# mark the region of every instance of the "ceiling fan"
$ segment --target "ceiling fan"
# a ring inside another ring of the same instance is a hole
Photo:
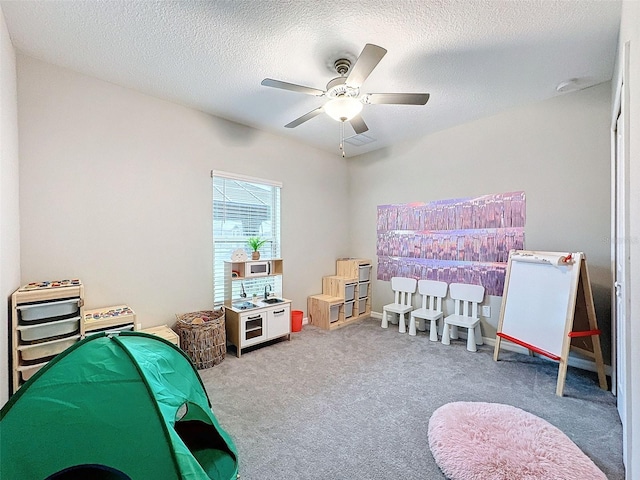
[[[369,130],[360,113],[364,104],[426,105],[430,95],[426,93],[365,93],[361,95],[360,88],[365,81],[387,52],[384,48],[371,44],[366,44],[360,55],[352,66],[350,59],[340,58],[334,62],[334,67],[339,76],[329,81],[325,90],[294,84],[267,78],[262,81],[262,85],[320,97],[324,96],[330,99],[323,105],[288,123],[284,128],[294,128],[322,113],[326,113],[334,119],[342,123],[342,140],[344,140],[344,123],[348,121],[358,135]],[[344,152],[342,141],[339,148]]]

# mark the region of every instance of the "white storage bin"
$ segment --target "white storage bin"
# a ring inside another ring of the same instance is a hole
[[[359,285],[358,295],[359,299],[362,299],[368,297],[368,292],[369,282],[360,282]]]
[[[339,310],[340,304],[335,304],[337,305],[331,305],[330,308],[330,323],[336,322],[339,318]]]
[[[79,299],[76,298],[59,301],[26,305],[18,305],[17,308],[20,312],[20,324],[31,324],[46,321],[45,319],[73,315],[77,315],[79,311]]]
[[[19,332],[20,340],[24,342],[29,342],[63,335],[67,335],[79,331],[79,327],[80,317],[76,317],[70,319],[52,322],[43,323],[29,326],[18,326],[17,329]]]
[[[345,319],[353,316],[354,303],[353,301],[344,304]]]
[[[359,268],[359,282],[368,282],[370,279],[370,275],[371,267],[370,263],[365,265],[360,265]]]
[[[355,296],[355,288],[356,284],[355,283],[353,284],[346,284],[345,287],[345,302],[348,302],[354,300]]]
[[[131,331],[135,331],[135,325],[132,323],[125,323],[120,325],[114,325],[106,327],[99,328],[95,328],[89,331],[87,330],[85,334],[87,336],[103,332],[114,332]]]
[[[364,313],[366,310],[366,303],[367,299],[365,298],[359,300],[359,315]]]
[[[80,337],[81,336],[77,335],[72,337],[45,343],[18,347],[22,359],[26,361],[36,360],[42,358],[50,357],[60,353],[77,342]]]

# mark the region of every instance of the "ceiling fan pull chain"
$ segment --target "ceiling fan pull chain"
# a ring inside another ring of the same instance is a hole
[[[344,121],[341,121],[340,138],[340,142],[339,147],[342,152],[342,157],[345,158],[344,141]]]

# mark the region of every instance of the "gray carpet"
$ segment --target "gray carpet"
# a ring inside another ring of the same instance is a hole
[[[599,389],[595,373],[569,368],[563,398],[555,396],[557,365],[545,360],[502,350],[499,362],[493,362],[493,347],[482,345],[477,353],[466,352],[465,341],[453,341],[449,347],[429,340],[428,333],[421,332],[415,337],[397,333],[397,328],[381,329],[379,320],[368,319],[331,332],[307,325],[289,341],[283,341],[244,353],[238,360],[232,347],[220,365],[199,372],[208,391],[216,417],[233,438],[238,448],[241,480],[267,480],[281,478],[335,480],[444,479],[428,448],[427,429],[430,416],[441,405],[455,401],[476,401],[504,403],[518,407],[550,422],[571,438],[611,480],[623,480],[621,427],[613,394]]]

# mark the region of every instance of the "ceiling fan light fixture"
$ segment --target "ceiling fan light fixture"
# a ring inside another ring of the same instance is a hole
[[[349,97],[340,97],[329,101],[323,107],[325,112],[332,118],[337,121],[344,122],[350,120],[361,112],[363,107],[362,103],[357,99]]]

